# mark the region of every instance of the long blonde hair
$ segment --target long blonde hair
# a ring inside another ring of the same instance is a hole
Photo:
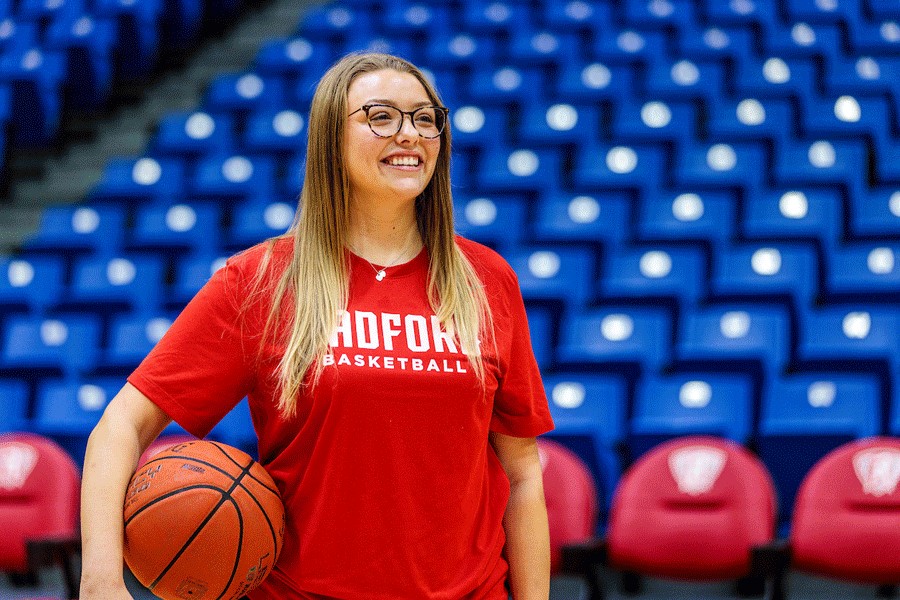
[[[286,418],[295,414],[297,398],[304,386],[316,386],[323,371],[323,357],[329,353],[329,340],[338,323],[340,311],[347,308],[349,271],[344,251],[347,244],[350,219],[349,179],[344,167],[344,135],[347,117],[347,92],[352,82],[361,74],[382,70],[392,70],[413,75],[419,80],[432,102],[440,106],[439,95],[420,70],[406,60],[387,54],[366,53],[348,55],[331,67],[319,82],[312,101],[309,117],[306,169],[298,214],[286,235],[293,238],[293,255],[274,286],[272,303],[262,337],[263,345],[274,329],[286,338],[284,353],[279,364],[278,379],[279,391],[278,408]],[[473,267],[455,243],[450,172],[451,133],[448,123],[441,137],[440,151],[432,178],[415,202],[417,226],[430,257],[427,293],[432,309],[449,334],[455,335],[480,381],[484,386],[484,369],[479,343],[480,336],[493,338],[490,308],[481,282]],[[275,239],[270,241],[256,281],[261,282],[271,259]]]

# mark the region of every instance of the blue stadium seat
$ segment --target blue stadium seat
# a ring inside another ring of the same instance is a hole
[[[579,37],[573,33],[559,33],[544,29],[531,30],[515,28],[508,47],[508,55],[511,63],[520,66],[530,66],[537,65],[551,68],[576,61],[581,58],[579,50],[581,43]]]
[[[76,259],[73,267],[72,280],[66,299],[73,307],[105,313],[123,309],[152,311],[158,309],[162,294],[165,273],[164,264],[160,257],[153,256],[123,255],[112,257],[88,257]]]
[[[264,78],[278,78],[290,81],[295,81],[306,75],[322,73],[331,62],[327,46],[298,36],[290,39],[277,39],[266,42],[259,51],[254,59],[253,70]]]
[[[758,454],[771,472],[779,494],[782,522],[788,521],[796,492],[802,479],[815,462],[835,447],[852,440],[875,435],[881,433],[880,416],[880,387],[877,378],[872,376],[822,372],[797,374],[788,377],[769,380],[763,388],[758,440]]]
[[[220,245],[221,211],[218,205],[203,203],[183,204],[166,204],[154,203],[138,207],[133,228],[126,246],[127,250],[148,250],[166,253],[180,253],[186,251],[198,253],[211,253],[217,251]]]
[[[527,102],[543,101],[547,96],[545,89],[545,82],[546,78],[537,67],[518,67],[509,65],[494,69],[481,67],[475,70],[471,77],[466,97],[474,103],[487,106],[503,106],[513,104],[523,105]]]
[[[746,200],[744,218],[741,222],[743,234],[747,239],[761,241],[810,241],[820,247],[829,248],[837,244],[841,235],[842,203],[839,190],[824,188],[804,188],[795,189],[768,189],[750,193]]]
[[[694,105],[684,101],[672,102],[653,100],[642,104],[634,103],[620,103],[615,108],[612,121],[612,131],[616,139],[626,143],[635,143],[674,142],[681,144],[689,143],[696,135],[695,127],[697,119]]]
[[[680,31],[686,25],[696,22],[697,16],[694,11],[694,3],[684,0],[667,0],[663,2],[648,2],[644,0],[627,0],[623,3],[624,13],[624,22],[629,26],[633,26],[639,29],[657,29],[664,30],[672,28]]]
[[[830,95],[837,96],[846,94],[870,97],[878,95],[890,95],[895,93],[896,87],[900,81],[897,74],[896,63],[889,58],[868,56],[854,56],[849,58],[839,57],[829,60],[825,66],[825,74],[824,83],[826,92]]]
[[[687,313],[683,320],[676,345],[677,360],[692,369],[746,372],[751,375],[767,377],[781,372],[787,366],[790,356],[790,322],[786,310],[773,306],[728,303],[711,306]]]
[[[75,374],[88,371],[95,367],[101,336],[101,324],[97,318],[84,315],[59,316],[49,319],[38,317],[12,315],[7,318],[3,328],[3,344],[0,368],[7,371],[12,370],[21,378],[36,378],[43,374]]]
[[[896,21],[888,20],[879,20],[877,21],[862,21],[848,28],[850,52],[854,55],[896,57],[898,48],[900,48],[900,32]]]
[[[573,180],[578,189],[586,191],[629,190],[656,190],[662,188],[660,179],[664,170],[665,158],[661,148],[647,145],[623,145],[619,146],[603,145],[588,142],[577,149],[573,174]]]
[[[162,0],[144,0],[137,2],[130,0],[95,0],[96,15],[103,18],[114,19],[118,30],[117,64],[120,76],[131,79],[148,75],[157,62],[160,42],[160,25],[164,7]]]
[[[173,284],[169,289],[169,294],[167,298],[167,306],[175,310],[179,310],[185,306],[210,278],[214,272],[225,265],[226,257],[222,256],[188,256],[176,261],[175,269],[175,279]]]
[[[488,245],[501,251],[514,249],[522,243],[527,232],[526,205],[521,199],[515,196],[500,196],[455,198],[456,231],[462,236]]]
[[[252,154],[270,154],[283,157],[304,151],[306,147],[307,139],[306,118],[298,112],[290,109],[276,110],[267,109],[259,112],[254,112],[249,115],[243,137],[243,148]]]
[[[382,31],[395,38],[419,35],[437,35],[451,30],[453,23],[450,12],[454,8],[437,3],[425,3],[389,2],[383,14],[383,22]]]
[[[743,1],[739,0],[731,2],[704,2],[707,20],[717,25],[735,25],[746,27],[753,25],[760,25],[773,22],[777,19],[778,12],[776,0],[761,0]]]
[[[225,113],[230,112],[242,118],[252,110],[259,110],[265,108],[276,109],[288,105],[288,96],[285,82],[279,77],[264,77],[252,72],[219,75],[212,81],[205,95],[204,108],[212,113]]]
[[[780,143],[796,133],[796,121],[790,104],[787,100],[744,98],[738,100],[724,98],[712,105],[707,125],[713,142],[746,140],[750,141],[763,140],[773,143]]]
[[[317,7],[305,13],[297,33],[315,43],[335,44],[343,41],[350,32],[362,30],[369,34],[372,30],[372,17],[359,7],[355,7],[346,2]]]
[[[726,59],[734,61],[741,60],[753,54],[755,46],[755,37],[752,31],[739,27],[717,26],[715,23],[701,29],[699,22],[695,24],[687,24],[680,29],[680,35],[676,36],[678,47],[677,55],[693,61],[712,60],[724,61]]]
[[[638,84],[635,83],[636,73],[625,65],[609,64],[597,62],[562,65],[556,79],[556,85],[552,92],[551,96],[562,101],[576,103],[606,101],[622,102],[631,101]]]
[[[761,37],[764,54],[771,56],[779,56],[783,58],[806,58],[821,59],[827,62],[841,55],[842,37],[839,27],[833,24],[817,24],[811,21],[795,20],[786,25],[770,23],[763,29]]]
[[[538,364],[542,371],[547,370],[552,366],[555,331],[555,320],[551,311],[543,307],[529,306],[527,310],[528,323],[532,349]]]
[[[454,147],[466,151],[472,149],[485,149],[493,145],[502,144],[511,138],[507,130],[507,113],[501,107],[472,105],[468,104],[453,108],[450,114]],[[459,157],[459,152],[451,160],[456,161]]]
[[[495,35],[504,33],[508,34],[516,30],[533,31],[535,27],[529,7],[525,4],[513,1],[499,1],[490,3],[474,2],[465,2],[460,16],[463,30]]]
[[[608,29],[595,38],[594,43],[590,46],[591,57],[605,63],[622,64],[647,64],[666,54],[667,45],[665,33],[658,31],[639,31],[635,29],[622,29],[614,31]]]
[[[563,32],[574,32],[588,35],[592,37],[613,22],[612,7],[605,3],[597,3],[578,0],[556,2],[540,2],[540,21],[547,24],[553,30]]]
[[[197,200],[221,201],[226,200],[236,201],[244,200],[253,196],[271,194],[275,183],[276,164],[272,157],[255,157],[236,154],[234,155],[213,155],[201,159],[188,186],[192,197]]]
[[[558,149],[536,149],[495,146],[488,149],[480,161],[476,174],[476,185],[478,189],[488,193],[527,192],[544,192],[557,186],[562,174],[562,158]]]
[[[57,51],[65,56],[67,73],[65,89],[66,99],[71,107],[90,113],[105,105],[111,91],[114,77],[114,54],[117,37],[116,25],[113,21],[106,19],[97,19],[87,13],[77,13],[57,21],[47,30],[45,47],[49,50]],[[42,2],[47,5],[52,3]]]
[[[0,434],[13,432],[30,430],[29,407],[29,388],[25,381],[17,379],[0,379]]]
[[[623,369],[642,370],[656,372],[670,360],[672,323],[668,312],[658,308],[623,306],[616,306],[590,310],[567,316],[563,320],[557,358],[563,363],[603,370],[612,369],[618,372]]]
[[[38,47],[15,49],[0,56],[0,81],[9,83],[11,91],[11,114],[17,115],[13,122],[12,135],[16,145],[23,147],[44,147],[56,136],[62,113],[62,90],[65,79],[65,58],[59,52],[47,52]]]
[[[851,206],[850,222],[852,231],[855,236],[866,238],[879,237],[895,238],[900,236],[900,186],[894,188],[884,187],[867,190],[864,194],[854,197]]]
[[[852,364],[873,370],[886,370],[890,364],[897,365],[900,361],[900,338],[896,335],[900,328],[900,318],[893,309],[856,304],[850,307],[832,305],[818,310],[804,311],[800,316],[798,359],[813,368],[839,366],[846,369]]]
[[[730,374],[726,375],[691,372],[665,376],[644,375],[638,381],[635,393],[633,417],[629,420],[628,443],[632,460],[636,459],[655,446],[672,438],[687,435],[710,435],[727,438],[741,444],[747,444],[753,429],[753,386],[750,378]]]
[[[605,507],[601,507],[601,515],[608,511],[622,468],[618,454],[625,440],[627,407],[629,403],[625,381],[612,375],[560,373],[544,377],[544,383],[555,428],[545,436],[561,442],[577,453],[590,469],[600,489],[598,494],[605,502]]]
[[[855,301],[860,298],[864,298],[868,301],[882,301],[895,302],[900,301],[900,244],[884,241],[884,243],[870,243],[847,245],[832,250],[826,258],[828,264],[826,286],[829,299],[837,301]]]
[[[0,257],[0,310],[6,312],[14,310],[23,310],[34,315],[41,315],[58,303],[63,289],[65,273],[65,263],[60,257],[29,256],[13,257]]]
[[[841,186],[848,190],[863,190],[867,166],[866,152],[862,142],[817,140],[810,143],[796,143],[782,146],[775,156],[775,177],[778,184],[784,185]]]
[[[700,248],[669,246],[643,246],[624,248],[616,252],[605,253],[599,287],[598,297],[605,301],[610,299],[627,300],[632,303],[649,303],[657,305],[662,301],[668,301],[677,305],[672,308],[686,309],[693,306],[705,296],[706,280],[706,256]]]
[[[769,303],[784,298],[790,299],[790,306],[795,308],[812,306],[817,297],[818,275],[816,254],[813,248],[806,245],[781,243],[770,246],[744,244],[721,250],[713,257],[713,273],[711,283],[712,293],[720,300],[728,301],[741,300]]]
[[[725,143],[686,146],[679,154],[679,163],[675,175],[680,185],[689,187],[706,188],[727,188],[737,186],[752,189],[758,188],[763,184],[766,161],[766,153],[759,143],[742,142],[733,144]]]
[[[649,95],[674,100],[701,100],[709,102],[721,97],[725,88],[724,79],[725,68],[716,61],[694,61],[683,59],[673,62],[657,59],[651,65],[647,73],[646,83],[646,90]]]
[[[386,53],[402,57],[414,63],[420,63],[419,46],[404,38],[395,38],[384,36],[373,36],[362,31],[354,31],[340,49],[344,52],[369,52]]]
[[[736,63],[736,72],[733,81],[738,94],[744,97],[787,99],[792,97],[807,98],[815,88],[816,76],[815,66],[811,60],[794,58],[786,60],[780,57],[772,56],[760,61],[747,57]]]
[[[226,152],[237,147],[234,131],[235,126],[233,117],[226,114],[212,114],[200,110],[169,113],[160,121],[157,133],[151,142],[151,148],[161,155],[194,159],[215,149],[219,151]]]
[[[807,0],[788,0],[784,4],[785,11],[789,19],[814,23],[826,23],[833,24],[855,22],[860,19],[860,0],[847,0],[830,2]]]
[[[537,216],[534,220],[534,239],[539,242],[574,242],[587,245],[603,244],[615,247],[622,244],[628,233],[631,200],[624,194],[610,193],[594,196],[586,194],[549,193],[541,196],[536,207]]]
[[[125,214],[122,207],[114,205],[102,206],[58,206],[48,207],[42,211],[40,224],[37,231],[23,242],[23,248],[31,252],[52,251],[69,256],[81,252],[90,252],[98,254],[112,254],[120,249],[125,230]]]
[[[492,64],[495,60],[498,53],[496,40],[492,36],[486,35],[474,35],[470,33],[456,32],[439,32],[433,35],[429,35],[425,51],[426,65],[440,65],[444,68],[469,68],[475,60],[484,65]],[[444,91],[445,86],[441,86],[441,90]]]
[[[880,182],[895,184],[900,184],[900,142],[892,139],[880,144],[877,150],[877,160],[876,165],[877,177]],[[898,95],[897,105],[900,109],[900,95]]]
[[[521,246],[505,253],[504,256],[517,274],[523,297],[527,301],[548,301],[560,304],[571,310],[581,309],[589,299],[592,293],[594,266],[594,256],[591,251],[579,248],[552,246]]]
[[[890,122],[890,112],[885,102],[879,98],[854,97],[853,95],[845,95],[840,97],[821,100],[813,99],[805,103],[801,112],[803,118],[802,125],[805,135],[814,139],[865,139],[882,142],[891,135],[885,124]]]
[[[82,464],[88,436],[98,422],[106,407],[125,382],[120,379],[94,379],[66,378],[61,380],[49,379],[41,382],[37,388],[35,415],[33,423],[35,431],[52,438],[66,449],[78,464]]]
[[[89,193],[88,197],[93,201],[127,202],[133,203],[149,201],[158,198],[181,197],[184,193],[184,164],[178,160],[143,157],[136,159],[112,159],[106,165],[102,178]]]
[[[600,140],[596,133],[600,131],[600,118],[597,108],[587,104],[575,105],[564,103],[552,103],[548,104],[535,102],[527,104],[522,111],[517,140],[521,144],[542,147],[553,147],[567,143],[572,144],[589,139]]]
[[[637,226],[638,236],[641,241],[661,243],[672,242],[706,242],[714,248],[719,248],[728,243],[734,235],[735,214],[737,202],[732,193],[725,191],[702,191],[704,192],[652,193],[645,194],[639,206],[639,214]]]
[[[44,0],[20,0],[16,16],[21,22],[31,22],[37,24],[41,31],[45,31],[55,22],[84,12],[86,8],[84,0],[57,0],[51,3]]]
[[[893,0],[864,0],[864,3],[869,12],[877,19],[900,19],[900,9]]]
[[[139,364],[162,337],[171,325],[173,319],[168,315],[139,313],[116,316],[112,321],[109,327],[109,342],[100,362],[105,366],[124,370],[123,375],[127,375]]]
[[[293,222],[297,205],[285,202],[275,201],[266,203],[251,200],[235,207],[231,224],[227,232],[228,246],[237,250],[249,247],[266,239],[280,235],[286,232]]]

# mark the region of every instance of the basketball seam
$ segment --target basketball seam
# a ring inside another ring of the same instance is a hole
[[[176,563],[181,556],[196,538],[223,504],[227,501],[232,502],[235,506],[236,512],[240,514],[240,509],[231,496],[232,492],[238,487],[239,481],[243,476],[253,466],[253,461],[244,468],[244,471],[239,478],[233,480],[231,488],[226,491],[219,490],[223,495],[217,504],[198,526],[194,532],[182,546],[176,554],[155,580],[148,587],[151,591]],[[242,526],[241,527],[241,536],[243,535]]]
[[[194,457],[177,455],[173,456],[159,456],[155,457],[143,465],[141,469],[154,462],[175,459],[190,460],[205,465],[234,480],[234,476],[214,464],[205,461]],[[280,492],[277,487],[273,487],[248,472],[247,475],[266,489],[280,498]],[[246,468],[228,457],[236,466],[242,469]],[[251,466],[254,461],[251,460]]]

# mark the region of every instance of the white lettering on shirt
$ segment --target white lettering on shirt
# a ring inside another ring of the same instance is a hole
[[[377,322],[377,318],[374,313],[365,311],[356,311],[356,322],[357,344],[359,348],[371,349],[375,349],[379,348],[379,343]]]
[[[404,320],[406,330],[407,344],[410,351],[417,352],[424,352],[429,350],[430,346],[427,323],[424,317],[420,315],[407,315]]]

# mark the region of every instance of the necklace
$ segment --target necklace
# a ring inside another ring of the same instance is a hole
[[[378,282],[382,281],[386,276],[386,269],[390,268],[397,264],[400,260],[400,259],[406,255],[411,245],[407,244],[400,253],[388,264],[379,269],[370,261],[366,259],[352,246],[348,245],[352,252],[367,262],[376,274],[375,277]]]

